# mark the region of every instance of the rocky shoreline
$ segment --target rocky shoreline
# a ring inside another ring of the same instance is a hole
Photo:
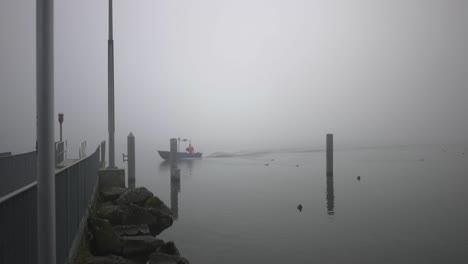
[[[173,225],[172,212],[163,202],[144,187],[133,188],[110,187],[101,189],[95,203],[91,209],[86,233],[74,262],[76,264],[157,264],[161,263],[170,264],[187,264],[190,262],[181,256],[174,242],[170,241],[166,242],[156,237],[163,231]]]

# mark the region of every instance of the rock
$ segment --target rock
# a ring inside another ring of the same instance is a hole
[[[112,228],[111,224],[108,220],[104,219],[97,218],[91,217],[88,221],[90,229],[93,235],[94,240],[95,250],[94,250],[97,255],[103,255],[111,253],[116,254],[120,254],[121,248],[121,244],[119,238]]]
[[[129,205],[121,206],[126,208],[125,210],[126,212],[122,220],[122,224],[127,225],[151,224],[152,224],[158,221],[157,217],[148,212],[146,209],[140,206],[133,204],[127,204]]]
[[[102,205],[97,211],[97,216],[101,218],[109,220],[113,225],[117,225],[122,224],[122,220],[128,215],[128,208],[117,205]]]
[[[147,263],[145,264],[189,264],[190,262],[186,259],[182,257],[165,254],[163,253],[156,252],[152,254],[151,254]]]
[[[101,194],[102,201],[106,202],[107,201],[114,201],[119,198],[121,194],[125,192],[127,190],[126,188],[118,187],[107,187],[109,188],[104,188],[104,189],[100,191],[100,196]]]
[[[150,213],[156,216],[168,216],[172,215],[172,212],[170,208],[168,207],[163,203],[158,206],[160,207],[148,207],[147,210]]]
[[[121,240],[123,245],[122,252],[123,256],[141,255],[145,253],[149,253],[153,252],[157,249],[164,244],[164,241],[149,235],[144,236],[138,236],[122,237]]]
[[[173,220],[172,216],[158,216],[156,222],[148,225],[151,233],[153,236],[157,236],[158,235],[164,230],[173,225]]]
[[[125,236],[133,236],[150,235],[150,232],[148,227],[145,223],[141,225],[122,225],[114,226],[113,229],[116,234],[120,237]]]
[[[148,190],[144,187],[139,187],[137,188],[130,188],[120,195],[120,197],[116,200],[117,204],[128,204],[132,203],[137,204],[144,204],[149,198],[153,197],[153,194]]]
[[[158,197],[154,196],[150,198],[145,202],[145,206],[148,207],[157,208],[162,204],[164,204]]]
[[[86,258],[85,261],[86,264],[137,264],[137,262],[123,258],[119,256],[113,255],[109,255],[105,256],[91,256]]]
[[[172,241],[169,241],[158,248],[157,252],[167,254],[167,255],[180,256],[180,252],[179,251],[175,245],[176,244]]]

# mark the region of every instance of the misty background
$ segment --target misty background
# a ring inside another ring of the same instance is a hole
[[[188,137],[192,139],[196,150],[204,152],[252,148],[319,147],[325,145],[325,133],[334,133],[338,145],[434,144],[466,143],[468,139],[468,86],[468,2],[463,0],[438,1],[416,0],[377,1],[373,0],[330,0],[324,1],[302,0],[248,0],[231,1],[209,0],[194,1],[144,0],[134,1],[114,0],[116,147],[116,161],[126,149],[126,136],[133,131],[138,148],[156,149],[168,149],[170,137]],[[68,142],[68,156],[77,156],[80,141],[87,140],[89,154],[101,140],[107,140],[107,76],[108,0],[60,1],[55,2],[55,111],[65,113],[64,137]],[[35,0],[1,0],[0,9],[0,151],[24,152],[34,150],[36,137],[35,36]],[[59,136],[57,121],[56,140]]]

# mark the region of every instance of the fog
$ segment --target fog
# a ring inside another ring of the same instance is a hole
[[[354,0],[316,0],[242,0],[234,1],[212,0],[191,1],[147,0],[132,1],[114,0],[116,140],[116,156],[125,151],[126,137],[132,131],[137,139],[137,148],[157,149],[168,148],[170,137],[190,137],[198,150],[207,151],[237,150],[249,148],[318,147],[324,144],[326,133],[334,133],[337,145],[361,145],[459,143],[468,141],[468,86],[468,2],[463,0],[432,1],[428,0]],[[68,142],[70,155],[76,154],[80,141],[87,140],[89,150],[107,138],[107,1],[83,0],[79,1],[55,1],[55,111],[65,113],[64,137]],[[35,0],[1,0],[0,9],[0,151],[24,152],[34,149],[36,136],[35,65]]]

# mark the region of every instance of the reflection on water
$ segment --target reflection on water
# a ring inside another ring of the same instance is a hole
[[[326,190],[327,209],[328,216],[329,215],[334,215],[334,180],[332,175],[327,175]]]
[[[181,190],[180,177],[175,177],[171,176],[171,195],[170,193],[171,199],[171,209],[173,213],[173,217],[175,221],[176,220],[178,219],[178,195]]]
[[[186,160],[179,160],[178,162],[178,166],[181,170],[181,172],[184,171],[188,172],[188,176],[192,176],[193,172],[194,164],[195,160],[188,159]],[[159,173],[164,173],[170,170],[170,162],[168,161],[161,161],[159,165]]]

